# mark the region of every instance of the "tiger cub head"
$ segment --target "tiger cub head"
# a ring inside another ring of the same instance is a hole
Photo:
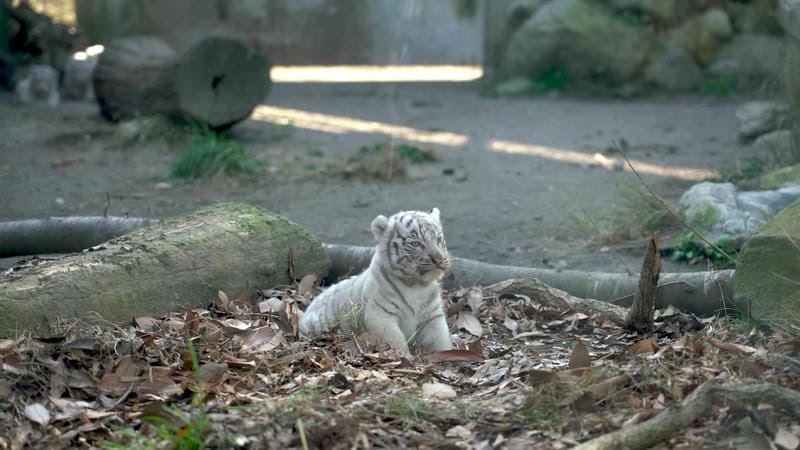
[[[386,268],[394,274],[410,284],[428,284],[441,278],[450,265],[450,261],[443,234],[439,209],[434,207],[430,213],[419,211],[401,211],[388,218],[380,214],[372,222],[371,229],[378,243],[377,251]]]

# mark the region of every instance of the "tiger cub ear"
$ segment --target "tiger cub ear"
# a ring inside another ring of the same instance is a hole
[[[382,215],[378,215],[378,216],[374,218],[371,224],[371,229],[376,240],[381,240],[385,234],[388,228],[389,223],[388,218]]]
[[[440,212],[438,208],[436,207],[435,207],[431,210],[430,214],[434,220],[438,223],[440,223]]]

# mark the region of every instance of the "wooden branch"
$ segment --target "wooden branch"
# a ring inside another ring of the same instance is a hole
[[[633,303],[628,312],[624,327],[632,331],[637,331],[641,333],[652,331],[654,324],[655,299],[656,299],[658,281],[661,269],[661,264],[659,250],[659,241],[658,234],[654,233],[648,243],[640,274],[639,283],[635,294]]]
[[[768,383],[726,387],[706,382],[684,399],[680,405],[667,408],[649,420],[628,428],[624,428],[581,444],[573,448],[577,450],[598,450],[626,448],[649,448],[667,439],[674,433],[681,431],[694,421],[707,414],[715,406],[722,406],[730,402],[755,405],[762,403],[770,404],[792,416],[796,421],[800,421],[800,393]]]

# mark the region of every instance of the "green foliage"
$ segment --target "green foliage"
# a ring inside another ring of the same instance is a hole
[[[737,82],[735,78],[729,75],[718,75],[706,79],[701,86],[701,92],[706,95],[724,97],[734,95],[737,91]]]
[[[401,158],[410,163],[415,164],[435,161],[438,159],[434,151],[430,149],[422,149],[411,144],[386,142],[384,141],[368,146],[362,146],[358,152],[364,156],[385,153],[393,151]]]
[[[729,260],[723,253],[701,241],[694,232],[689,232],[682,236],[672,256],[672,260],[694,263],[704,260],[708,260],[715,268],[720,269],[731,268],[735,266],[735,263]],[[735,258],[738,252],[734,242],[728,235],[722,235],[718,239],[715,245],[730,256]]]
[[[264,162],[256,159],[248,155],[243,147],[232,139],[206,127],[195,127],[193,131],[189,136],[182,152],[172,166],[171,173],[171,178],[192,179],[214,176],[220,174],[253,174],[259,172],[264,166]]]
[[[556,90],[557,91],[563,91],[571,85],[571,79],[566,69],[559,67],[553,66],[546,72],[537,77],[534,81],[532,89],[533,93],[544,93]]]
[[[728,182],[733,183],[740,188],[758,188],[761,175],[765,172],[766,168],[764,162],[757,160],[744,162],[737,160],[735,169],[723,172],[718,176],[704,181],[721,182]]]

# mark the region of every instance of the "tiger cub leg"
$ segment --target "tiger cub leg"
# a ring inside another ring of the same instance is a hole
[[[449,330],[444,314],[439,313],[426,322],[418,332],[418,341],[422,347],[431,352],[453,349],[453,347]]]

